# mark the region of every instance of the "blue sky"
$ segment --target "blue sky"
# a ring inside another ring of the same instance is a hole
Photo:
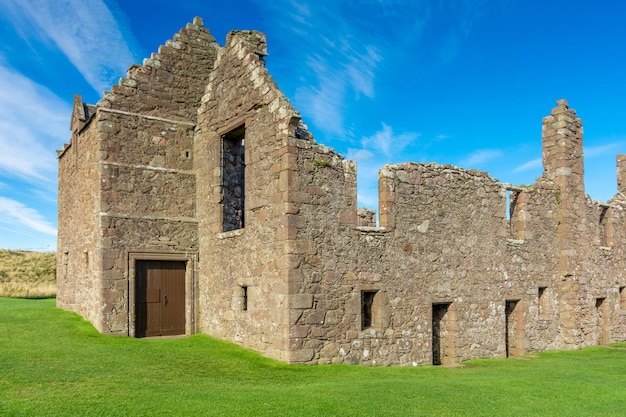
[[[70,139],[69,122],[73,94],[81,94],[86,102],[95,104],[132,63],[140,63],[195,16],[200,16],[221,45],[231,29],[255,29],[267,33],[269,54],[266,65],[278,84],[299,111],[316,140],[358,162],[358,204],[372,208],[377,206],[377,171],[382,164],[408,161],[445,163],[486,171],[502,182],[530,185],[541,173],[541,120],[560,98],[566,98],[584,122],[586,192],[595,200],[607,201],[616,193],[615,154],[626,152],[626,3],[618,1],[554,0],[331,0],[228,0],[135,1],[93,0],[0,0],[0,222],[0,248],[54,250],[56,246],[57,150]]]

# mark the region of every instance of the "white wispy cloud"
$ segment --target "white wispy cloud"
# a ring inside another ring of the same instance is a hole
[[[609,143],[607,144],[594,146],[584,147],[584,156],[592,158],[595,157],[610,154],[612,155],[617,153],[621,149],[622,149],[624,145],[624,141],[619,141],[617,142]]]
[[[272,2],[258,1],[259,7],[267,11],[269,18],[285,32],[294,34],[289,40],[291,44],[298,44],[297,52],[302,63],[298,68],[304,82],[295,90],[294,103],[318,130],[341,139],[346,137],[347,131],[345,127],[346,107],[347,101],[365,97],[370,99],[376,96],[375,82],[377,69],[383,58],[380,49],[372,39],[364,35],[360,28],[343,18],[341,7],[344,2],[317,2],[309,1],[277,0]]]
[[[329,138],[355,140],[351,130],[345,127],[359,99],[375,99],[377,91],[385,85],[382,72],[403,64],[407,54],[422,54],[424,50],[435,51],[433,55],[425,53],[421,67],[435,68],[457,56],[465,40],[486,10],[494,6],[486,0],[444,0],[436,2],[396,0],[348,0],[326,1],[299,0],[254,1],[263,12],[263,16],[282,32],[294,35],[280,38],[285,40],[287,50],[293,50],[294,56],[289,62],[293,67],[295,61],[298,73],[302,74],[300,87],[294,88],[294,104],[314,127],[314,131],[321,131]],[[415,68],[415,73],[423,72],[425,68]]]
[[[71,110],[69,106],[46,88],[10,69],[0,65],[0,150],[0,172],[6,177],[18,177],[32,183],[37,182],[52,183],[56,177],[56,160],[55,149],[60,148],[61,144],[69,138],[69,115]]]
[[[369,98],[374,98],[375,94],[375,88],[374,83],[376,66],[383,59],[377,47],[372,45],[362,45],[362,50],[357,50],[352,47],[350,42],[344,39],[342,48],[347,61],[343,66],[344,72],[348,76],[349,84],[354,91],[358,94],[362,94]]]
[[[123,74],[133,61],[133,55],[116,20],[103,0],[59,0],[52,2],[48,0],[5,0],[4,9],[22,36],[28,38],[34,34],[25,28],[32,27],[37,35],[44,41],[52,42],[78,70],[92,87],[99,93],[108,90],[113,81]],[[106,47],[107,53],[101,52]]]
[[[49,235],[56,235],[57,231],[55,227],[48,221],[36,210],[26,206],[22,203],[15,200],[0,196],[0,224],[8,226],[15,225],[16,223],[35,231]]]
[[[310,57],[308,61],[310,70],[312,71],[317,82],[313,85],[303,85],[296,90],[295,97],[295,101],[304,112],[311,117],[311,121],[318,127],[332,134],[339,135],[343,135],[344,115],[342,109],[347,88],[344,77],[338,76],[335,70],[331,69],[321,57]]]
[[[514,168],[512,172],[514,173],[518,173],[536,169],[541,168],[542,168],[542,158],[536,158]]]
[[[434,65],[441,64],[445,64],[454,60],[461,50],[464,42],[471,33],[473,28],[483,17],[487,11],[496,7],[502,8],[506,7],[509,1],[505,0],[497,2],[486,0],[442,0],[435,3],[436,9],[435,14],[440,18],[440,25],[435,29],[440,33],[440,37],[437,50],[439,61]]]
[[[394,155],[401,155],[405,148],[419,137],[419,134],[414,132],[403,133],[398,135],[394,134],[392,127],[382,122],[382,129],[377,132],[374,135],[362,138],[361,143],[364,149],[369,149],[383,154],[388,159]]]
[[[375,96],[374,80],[376,67],[382,58],[377,51],[375,46],[371,45],[347,42],[353,36],[347,33],[341,41],[329,48],[323,49],[307,59],[308,69],[313,77],[312,83],[302,85],[296,91],[295,99],[296,103],[306,114],[311,116],[313,124],[327,133],[341,137],[345,136],[344,120],[346,111],[345,107],[348,96],[356,97],[363,96],[370,98]]]
[[[484,149],[482,150],[478,150],[472,153],[466,158],[461,161],[460,164],[463,167],[471,167],[478,166],[497,158],[501,157],[503,154],[502,150]]]

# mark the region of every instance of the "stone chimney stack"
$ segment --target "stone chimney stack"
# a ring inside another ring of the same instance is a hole
[[[582,122],[576,115],[575,111],[569,108],[566,100],[558,100],[556,108],[552,109],[551,114],[543,119],[542,136],[543,163],[544,167],[543,177],[553,182],[557,187],[557,211],[556,215],[557,239],[559,255],[559,275],[566,277],[575,275],[577,266],[576,242],[578,237],[577,232],[581,219],[584,215],[585,205],[583,147],[582,134]]]
[[[617,189],[620,194],[626,195],[626,154],[617,154]]]
[[[544,177],[553,181],[559,186],[561,191],[577,197],[584,197],[584,186],[583,137],[582,121],[576,115],[575,111],[569,108],[566,100],[557,100],[557,107],[551,110],[551,114],[543,119],[542,136],[542,142]]]
[[[582,311],[584,311],[583,299],[579,296],[584,279],[580,270],[580,242],[589,238],[580,234],[580,225],[584,218],[586,204],[584,187],[583,136],[582,123],[573,109],[570,109],[566,100],[558,100],[556,108],[552,109],[551,114],[543,119],[542,138],[543,164],[544,168],[543,177],[555,185],[556,216],[554,220],[557,234],[558,274],[561,278],[557,283],[557,291],[561,296],[559,302],[559,312],[560,332],[559,337],[564,345],[575,344],[579,337],[580,324],[583,319]]]

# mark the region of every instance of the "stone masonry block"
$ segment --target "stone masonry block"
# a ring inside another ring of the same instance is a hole
[[[295,254],[315,255],[317,252],[317,245],[315,241],[311,240],[290,240],[285,242],[285,247],[286,253]]]
[[[313,294],[294,294],[290,296],[290,307],[296,309],[308,309],[312,308],[313,304]]]
[[[306,363],[313,359],[315,355],[315,351],[312,349],[301,349],[295,350],[290,352],[289,357],[291,363]]]

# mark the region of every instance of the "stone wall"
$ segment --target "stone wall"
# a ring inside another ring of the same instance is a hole
[[[380,228],[354,227],[342,222],[342,214],[349,211],[345,164],[335,162],[341,158],[318,147],[303,147],[299,151],[301,191],[310,190],[301,199],[299,213],[303,220],[296,236],[310,252],[300,255],[301,297],[310,296],[314,303],[293,315],[292,345],[311,352],[312,363],[413,364],[433,363],[437,351],[441,363],[477,358],[515,356],[531,351],[576,348],[625,339],[623,303],[624,281],[622,260],[612,254],[622,251],[621,207],[614,198],[609,206],[591,201],[584,195],[581,122],[563,100],[559,104],[544,121],[544,157],[547,161],[544,174],[533,185],[520,187],[501,183],[484,173],[435,164],[404,164],[383,167],[379,175]],[[364,297],[375,292],[379,304],[372,325],[364,325]],[[310,162],[323,159],[330,162],[316,165]],[[434,331],[444,334],[437,340]]]
[[[99,194],[97,186],[99,182],[98,162],[99,156],[98,152],[99,138],[93,123],[84,128],[90,117],[89,110],[78,95],[74,101],[71,127],[72,131],[72,141],[59,152],[58,205],[57,284],[57,305],[61,308],[75,311],[93,323],[101,332],[103,328],[100,310],[92,307],[101,304],[101,285],[95,276],[100,267],[101,258],[98,249],[98,215],[100,208]]]
[[[200,256],[198,286],[199,300],[198,322],[200,331],[235,341],[282,360],[289,360],[289,350],[286,344],[288,305],[288,277],[290,269],[289,256],[285,250],[285,242],[288,238],[289,215],[294,209],[285,197],[291,178],[293,151],[287,144],[290,136],[294,135],[299,117],[272,80],[264,66],[265,36],[253,30],[229,33],[224,47],[219,53],[215,69],[211,75],[199,110],[194,152],[197,174],[197,212],[200,234]],[[230,161],[223,165],[223,142],[243,131],[245,175],[244,193],[244,228],[225,215],[224,205],[230,205],[235,189],[223,176],[233,175],[228,168]]]
[[[193,170],[193,138],[197,111],[205,84],[212,70],[219,46],[199,18],[178,33],[140,66],[132,65],[127,74],[98,104],[100,119],[99,127],[102,134],[100,158],[100,184],[102,205],[100,218],[102,257],[106,260],[101,277],[106,293],[104,297],[104,321],[110,333],[133,335],[134,296],[133,291],[134,266],[129,258],[138,252],[149,258],[179,253],[182,259],[192,261],[198,249],[195,191],[196,174]],[[191,261],[187,268],[192,270],[196,267]],[[192,312],[189,307],[188,315],[191,321]]]
[[[625,214],[626,155],[617,156],[619,194],[607,203],[592,202],[583,192],[582,122],[563,99],[543,121],[542,141],[544,172],[533,185],[503,184],[483,172],[432,163],[407,163],[384,166],[379,173],[379,215],[356,206],[356,164],[315,141],[298,114],[272,80],[263,63],[267,54],[265,35],[254,31],[232,31],[221,49],[197,17],[141,65],[137,65],[95,106],[84,105],[78,96],[74,103],[71,143],[59,152],[59,306],[80,312],[102,332],[134,336],[135,262],[148,259],[186,261],[186,333],[203,332],[239,343],[286,362],[385,365],[447,364],[469,359],[517,356],[534,351],[577,348],[626,339]]]
[[[345,279],[346,273],[353,260],[353,254],[357,241],[351,232],[357,225],[356,206],[356,164],[352,161],[347,161],[327,147],[292,137],[296,165],[291,173],[293,177],[287,198],[295,208],[290,216],[290,240],[288,249],[292,267],[290,285],[291,302],[289,344],[293,352],[291,361],[304,362],[309,361],[318,362],[330,344],[340,343],[345,338],[346,324],[356,320],[354,312],[350,312],[345,304],[353,295],[350,282]],[[373,260],[366,251],[361,251],[362,262],[367,263]]]
[[[452,362],[473,357],[501,356],[504,352],[504,334],[493,329],[504,326],[504,301],[509,298],[519,298],[519,289],[508,288],[503,277],[506,271],[502,262],[507,250],[504,192],[502,186],[486,174],[435,164],[403,164],[384,167],[380,175],[381,210],[385,209],[380,228],[360,227],[349,221],[342,222],[340,213],[348,211],[351,201],[346,199],[342,191],[353,183],[349,175],[355,168],[348,161],[329,164],[312,175],[317,188],[312,187],[308,202],[301,205],[300,212],[306,223],[298,232],[304,242],[306,236],[312,241],[310,252],[303,255],[300,270],[304,278],[303,293],[312,294],[314,308],[304,310],[300,319],[293,324],[301,344],[315,352],[315,361],[375,364],[419,364],[432,362],[432,305],[451,305],[447,317],[456,316],[446,330],[455,341],[444,354],[444,362]],[[363,326],[362,295],[374,291],[380,308],[375,311],[372,326]],[[323,156],[303,153],[301,173],[307,173],[306,162]],[[314,179],[316,174],[325,179]]]
[[[88,302],[84,298],[77,302],[78,306],[70,307],[64,300],[65,295],[82,286],[74,272],[68,277],[67,291],[62,290],[59,305],[76,310],[95,324],[103,332],[133,335],[134,295],[134,265],[131,259],[137,256],[150,258],[176,254],[183,260],[193,260],[198,250],[196,210],[196,176],[193,170],[193,139],[197,109],[219,48],[208,30],[202,27],[201,18],[185,27],[141,65],[133,65],[128,72],[93,108],[94,113],[73,136],[70,148],[60,154],[60,175],[59,200],[68,202],[59,205],[60,221],[59,248],[81,248],[77,240],[84,230],[91,230],[90,239],[83,250],[94,254],[96,264],[85,274],[86,288],[95,287]],[[73,163],[69,151],[77,145],[78,168],[90,173],[66,173]],[[91,154],[80,144],[88,139],[91,145]],[[88,205],[82,200],[81,193],[94,200]],[[80,262],[78,256],[71,257],[69,263]],[[188,267],[193,274],[195,266],[192,261]],[[71,182],[80,182],[84,186],[78,187]],[[85,211],[94,217],[84,218]],[[76,209],[67,209],[72,203]]]

